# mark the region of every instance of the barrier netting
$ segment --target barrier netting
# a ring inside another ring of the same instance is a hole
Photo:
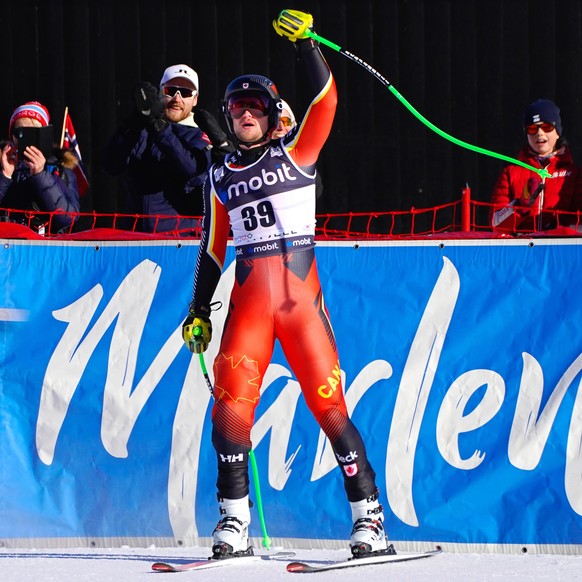
[[[460,200],[432,207],[402,211],[368,212],[350,212],[317,215],[316,237],[320,240],[388,240],[430,238],[486,238],[532,236],[582,236],[582,212],[570,212],[543,209],[543,220],[530,220],[524,228],[520,226],[517,213],[503,224],[503,228],[493,228],[490,220],[492,213],[503,208],[492,204],[471,200],[469,189],[464,189]],[[109,240],[188,238],[201,238],[201,217],[197,217],[85,212],[75,213],[26,211],[0,208],[0,238],[44,238],[78,240]],[[157,223],[169,218],[176,222],[173,229],[161,231],[156,228]],[[56,216],[62,225],[63,216],[70,217],[72,225],[59,231],[55,228]],[[144,219],[153,219],[153,232],[145,232],[138,230]],[[193,229],[181,227],[182,219],[194,219],[199,226]],[[535,223],[544,224],[544,228],[536,228]]]

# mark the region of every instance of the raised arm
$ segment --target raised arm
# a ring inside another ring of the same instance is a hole
[[[319,48],[318,43],[300,31],[313,26],[313,20],[311,15],[296,11],[283,11],[273,23],[276,32],[294,42],[299,57],[304,65],[313,98],[302,121],[291,143],[286,144],[291,156],[299,166],[308,167],[315,164],[321,150],[331,131],[337,105],[337,91],[334,79],[330,69]]]

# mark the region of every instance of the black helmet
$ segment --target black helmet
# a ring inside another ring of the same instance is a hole
[[[229,131],[234,134],[232,122],[232,118],[228,109],[228,105],[229,99],[238,93],[242,96],[246,94],[256,94],[262,98],[267,107],[268,123],[269,121],[267,133],[275,129],[278,125],[282,107],[281,99],[274,83],[266,77],[259,75],[243,75],[232,80],[226,88],[223,100],[221,106]]]

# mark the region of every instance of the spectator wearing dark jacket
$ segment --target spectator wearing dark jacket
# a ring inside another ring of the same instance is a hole
[[[1,145],[0,204],[4,220],[25,224],[42,234],[64,231],[71,227],[80,208],[79,196],[74,169],[78,161],[73,152],[65,149],[50,148],[46,151],[35,145],[28,145],[19,155],[18,138],[20,128],[33,127],[50,127],[50,116],[46,107],[38,102],[34,101],[25,103],[14,110],[9,123],[9,138]],[[19,212],[19,210],[35,212]]]
[[[168,67],[162,77],[158,88],[147,82],[139,82],[132,91],[133,111],[111,138],[102,153],[102,166],[106,173],[116,176],[124,174],[127,198],[122,213],[146,215],[139,223],[138,229],[147,232],[171,232],[189,236],[198,225],[196,217],[202,215],[202,201],[201,188],[210,164],[210,151],[212,147],[209,139],[194,121],[193,108],[197,103],[199,83],[197,73],[187,65],[180,64]]]

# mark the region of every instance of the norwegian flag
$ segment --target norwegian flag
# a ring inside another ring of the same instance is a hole
[[[77,179],[78,191],[81,196],[85,194],[89,188],[89,184],[83,168],[82,158],[76,136],[76,133],[67,107],[65,110],[65,116],[63,126],[63,131],[61,143],[61,147],[72,150],[78,160],[78,163],[74,170]]]

